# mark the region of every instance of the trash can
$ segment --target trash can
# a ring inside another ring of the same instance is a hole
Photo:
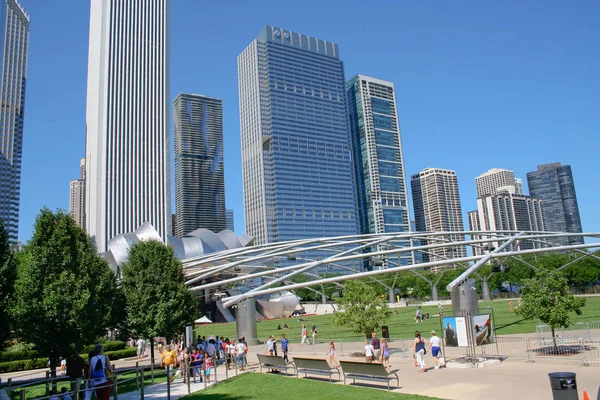
[[[553,400],[579,400],[577,389],[576,378],[576,374],[571,372],[556,372],[552,373],[548,373],[551,385]]]

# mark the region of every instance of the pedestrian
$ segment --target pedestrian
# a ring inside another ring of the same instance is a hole
[[[179,371],[180,371],[183,378],[184,383],[188,382],[187,381],[187,375],[186,371],[189,370],[185,367],[190,363],[190,354],[187,347],[184,347],[180,354],[179,355]]]
[[[312,339],[312,343],[313,345],[316,344],[317,330],[317,328],[314,322],[313,321],[311,328]]]
[[[510,311],[513,311],[513,302],[512,300],[508,300],[510,301],[508,302]]]
[[[441,303],[442,302],[438,303],[439,316],[443,316],[443,307]]]
[[[142,360],[143,357],[145,352],[145,340],[141,338],[139,338],[137,342],[137,355],[138,361]]]
[[[302,324],[301,341],[301,345],[305,344],[304,343],[305,341],[308,345],[309,344],[307,332],[306,325],[304,324]]]
[[[269,355],[273,356],[274,354],[274,337],[272,334],[266,342],[265,343],[268,356]]]
[[[386,338],[382,338],[381,341],[381,348],[382,352],[381,359],[381,363],[383,363],[389,373],[390,372],[390,368],[389,359],[390,358],[389,347]]]
[[[439,369],[440,365],[440,361],[439,358],[441,354],[441,338],[436,335],[436,331],[432,329],[431,334],[430,343],[429,347],[431,351],[432,355],[434,359],[434,365],[435,363],[434,369]]]
[[[290,349],[289,345],[289,341],[287,339],[285,334],[282,334],[281,343],[282,350],[283,354],[283,359],[285,363],[288,363],[289,361],[288,356],[288,352]]]
[[[373,332],[372,335],[371,343],[373,347],[374,351],[375,361],[379,361],[380,360],[381,352],[381,345],[380,340],[377,336],[376,332]]]
[[[175,351],[176,350],[172,350],[170,345],[165,346],[165,351],[162,352],[160,366],[165,368],[166,373],[169,380],[173,383],[173,369],[176,364],[177,355]]]
[[[199,354],[197,349],[196,348],[192,348],[192,352],[190,355],[190,367],[192,372],[193,382],[196,383],[196,377],[200,375],[200,382],[202,382],[202,377],[200,371],[200,367]]]
[[[420,368],[419,372],[425,372],[425,365],[424,356],[426,353],[426,342],[421,336],[420,331],[415,331],[415,338],[413,344],[413,353],[418,364]]]
[[[364,354],[366,363],[372,363],[374,360],[374,350],[370,340],[366,339],[365,344],[366,342],[363,353]]]
[[[330,367],[340,368],[340,365],[335,358],[336,354],[335,346],[333,341],[329,341],[329,349],[327,353],[325,354],[329,356],[329,363]]]
[[[86,382],[85,387],[86,389],[84,397],[84,400],[91,400],[94,390],[93,391],[93,386],[92,375],[91,377],[89,365],[90,364],[86,364],[86,368],[85,373]],[[88,360],[91,362],[92,359],[95,355],[94,349],[87,353],[89,354],[88,355]]]
[[[107,377],[113,373],[109,358],[103,354],[104,348],[102,344],[97,344],[94,350],[95,356],[90,360],[89,367],[89,374],[93,380],[93,385],[95,389],[96,399],[99,400],[109,400],[112,382]]]
[[[417,307],[415,314],[415,319],[416,323],[420,323],[421,321],[421,312],[420,307]]]
[[[245,367],[245,356],[247,352],[247,347],[245,343],[244,342],[244,338],[239,338],[238,343],[235,347],[237,359],[237,362],[240,367],[240,370],[244,371]]]
[[[205,357],[204,365],[205,377],[207,383],[210,383],[210,378],[211,370],[214,366],[213,364],[212,357]]]
[[[84,377],[86,369],[86,363],[80,355],[77,349],[74,349],[72,355],[67,360],[66,368],[67,374],[71,383],[71,391],[75,393],[78,386],[81,391],[83,389],[82,382],[82,378]]]

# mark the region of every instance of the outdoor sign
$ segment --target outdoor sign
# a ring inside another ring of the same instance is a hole
[[[494,341],[494,334],[492,324],[492,319],[490,314],[482,314],[473,316],[473,336],[475,340],[477,346],[493,343]]]
[[[445,345],[451,347],[468,347],[468,340],[466,320],[465,317],[444,317],[443,319],[444,335]]]

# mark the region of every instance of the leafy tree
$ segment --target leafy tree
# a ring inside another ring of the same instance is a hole
[[[577,298],[570,293],[568,283],[561,271],[555,270],[540,269],[533,278],[524,280],[524,286],[522,290],[522,305],[515,310],[518,315],[530,320],[537,319],[550,326],[554,343],[555,351],[557,351],[557,346],[555,336],[555,329],[559,327],[568,327],[573,324],[570,313],[575,312],[578,316],[582,313],[581,309],[585,304],[585,299],[581,298]]]
[[[4,228],[2,220],[0,218],[0,350],[4,349],[4,345],[10,336],[11,330],[11,324],[10,315],[8,311],[13,299],[15,281],[17,274],[16,264],[14,255],[9,243],[8,233]]]
[[[363,333],[368,336],[383,325],[387,321],[391,314],[387,304],[387,298],[382,298],[374,289],[374,288],[361,279],[347,280],[344,286],[343,297],[336,299],[340,310],[334,312],[333,319],[333,324],[337,326],[344,326],[356,333]]]
[[[198,304],[185,283],[182,265],[175,255],[173,249],[157,241],[147,241],[138,243],[131,248],[127,264],[123,268],[123,277],[122,281],[126,302],[126,312],[129,327],[142,337],[151,338],[158,336],[172,337],[183,332],[186,323],[193,321],[198,315]]]
[[[568,281],[570,286],[580,287],[595,283],[600,278],[600,263],[598,260],[591,257],[587,257],[565,268],[564,273]]]
[[[89,236],[76,224],[68,213],[61,211],[54,213],[45,207],[36,218],[35,230],[32,238],[19,258],[18,277],[16,283],[16,300],[12,310],[19,337],[25,341],[33,344],[40,353],[47,355],[54,375],[59,356],[67,356],[73,348],[92,343],[99,337],[104,335],[114,322],[114,310],[113,301],[117,292],[116,278],[105,261],[99,256]]]

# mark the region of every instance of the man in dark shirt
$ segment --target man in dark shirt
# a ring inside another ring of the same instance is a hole
[[[66,372],[71,382],[71,392],[75,393],[78,381],[80,390],[84,389],[81,381],[87,369],[86,363],[83,359],[79,354],[78,350],[74,350],[72,356],[67,359]]]
[[[381,351],[380,344],[380,340],[375,332],[373,332],[372,335],[371,345],[373,346],[375,359],[376,361],[380,359]]]

